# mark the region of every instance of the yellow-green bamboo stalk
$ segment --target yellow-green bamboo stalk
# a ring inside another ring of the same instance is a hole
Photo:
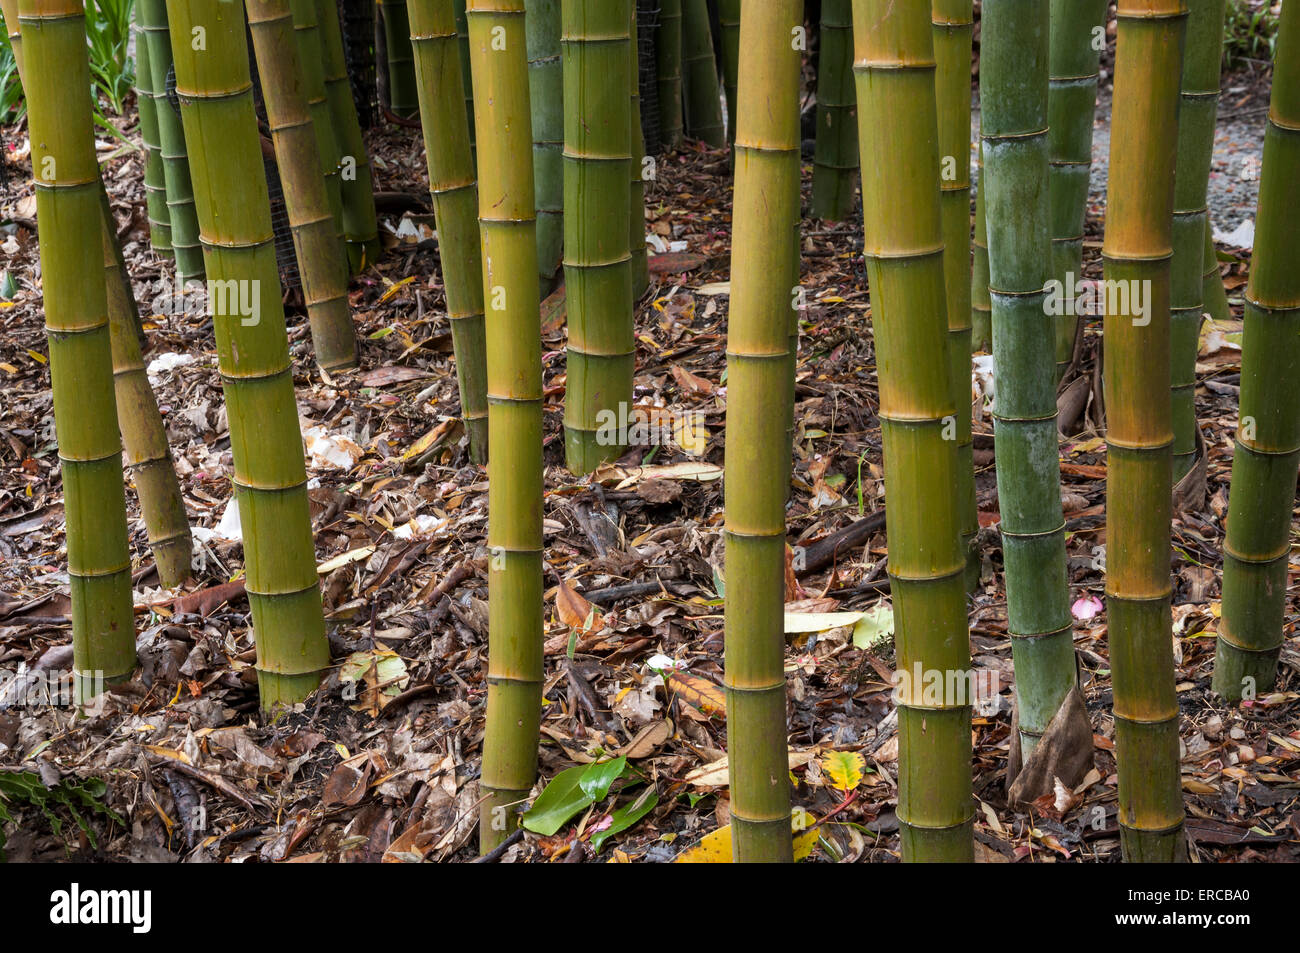
[[[334,0],[315,0],[326,95],[340,151],[343,228],[351,270],[356,273],[376,262],[381,250],[374,207],[372,174],[347,73],[338,12]]]
[[[259,691],[263,710],[303,701],[318,685],[321,672],[329,663],[308,503],[306,473],[278,275],[265,174],[254,108],[243,7],[227,0],[169,0],[168,7],[178,92],[197,199],[198,218],[207,266],[210,311],[213,315],[218,360],[228,412],[234,472],[233,481],[243,533],[247,587],[256,644]],[[205,38],[201,51],[185,40],[198,34]]]
[[[853,45],[851,0],[823,0],[820,25],[820,44],[817,75],[816,137],[810,213],[815,217],[833,221],[845,220],[852,214],[858,175],[857,117],[853,73]],[[965,80],[969,88],[969,69]]]
[[[635,355],[628,214],[628,187],[631,152],[630,112],[628,108],[630,24],[629,0],[564,0],[562,8],[565,138],[565,229],[564,258],[568,331],[565,419],[566,464],[573,474],[585,474],[622,453],[625,447],[602,426],[608,414],[630,414]]]
[[[481,769],[480,850],[487,853],[515,827],[513,815],[527,797],[536,777],[543,674],[542,389],[539,298],[524,0],[469,0],[468,15],[478,152],[480,224],[487,323],[489,428],[489,637],[487,717]],[[625,190],[618,205],[626,209]]]
[[[563,258],[564,163],[563,76],[561,57],[561,23],[560,0],[527,0],[530,95],[532,114],[534,173],[536,197],[539,267],[543,293],[549,293],[558,278]]]
[[[1270,110],[1265,136],[1254,256],[1246,294],[1239,423],[1234,454],[1224,557],[1222,615],[1219,626],[1213,688],[1231,702],[1272,690],[1283,633],[1297,467],[1300,463],[1300,405],[1293,390],[1300,375],[1300,246],[1295,237],[1295,212],[1300,206],[1300,8],[1284,3],[1276,42]]]
[[[642,125],[639,76],[640,70],[636,0],[630,2],[631,26],[631,41],[629,45],[630,67],[630,120],[631,146],[629,206],[629,243],[632,299],[638,301],[649,287],[648,253],[645,240],[645,140]]]
[[[665,149],[670,150],[679,146],[684,130],[684,103],[682,79],[682,59],[683,51],[682,28],[682,0],[661,0],[658,31],[656,41],[656,76],[660,117],[660,132]]]
[[[416,84],[435,216],[438,228],[439,249],[462,408],[470,441],[471,459],[480,464],[488,460],[487,361],[477,189],[462,85],[461,54],[452,0],[408,0],[416,74]]]
[[[978,183],[972,245],[971,307],[972,340],[971,345],[972,353],[992,353],[992,308],[989,290],[989,267],[984,174],[981,151],[977,150]]]
[[[340,148],[325,87],[322,48],[315,0],[290,0],[300,65],[303,90],[309,108],[330,209],[334,220],[334,230],[339,244],[344,242],[342,192],[342,182],[340,168]]]
[[[26,69],[24,80],[36,191],[42,289],[49,351],[54,414],[62,475],[72,613],[74,678],[78,700],[88,700],[104,682],[127,678],[135,666],[132,598],[120,440],[116,429],[110,332],[104,281],[86,278],[104,275],[99,175],[92,135],[90,81],[82,0],[19,0],[18,11]]]
[[[1141,862],[1186,860],[1179,761],[1178,709],[1171,641],[1170,519],[1173,434],[1169,393],[1171,239],[1182,45],[1188,10],[1182,0],[1119,0],[1107,211],[1103,249],[1105,279],[1112,290],[1106,301],[1104,387],[1107,412],[1107,597],[1119,787],[1119,826],[1125,860]]]
[[[682,28],[682,68],[685,98],[684,118],[687,134],[713,147],[720,147],[726,144],[723,123],[719,81],[706,0],[681,0]]]
[[[141,138],[145,151],[144,184],[146,199],[146,210],[150,228],[150,241],[152,249],[161,257],[173,257],[170,220],[166,202],[166,189],[156,113],[157,106],[148,56],[148,44],[140,25],[140,4],[135,4],[132,32],[135,38],[137,103]],[[16,0],[6,0],[6,11],[11,3],[16,10]],[[16,13],[13,22],[17,26]]]
[[[940,159],[937,140],[936,74],[929,4],[893,0],[854,0],[855,66],[861,155],[873,157],[863,168],[864,235],[880,381],[880,400],[889,538],[889,564],[897,646],[899,766],[898,815],[904,861],[972,861],[971,700],[964,691],[926,692],[925,685],[936,676],[946,685],[966,685],[970,664],[964,576],[966,559],[960,545],[956,442],[946,437],[956,412],[950,381],[940,205]]]
[[[454,0],[457,31],[461,52],[462,78],[465,96],[465,106],[469,130],[471,154],[476,155],[474,107],[473,103],[468,26],[466,11],[466,0]]]
[[[329,373],[356,367],[358,360],[357,342],[347,292],[348,265],[344,246],[339,242],[329,204],[319,146],[302,81],[303,74],[289,0],[245,0],[260,83],[295,250],[317,363]]]
[[[736,862],[791,862],[783,619],[786,477],[789,455],[786,396],[790,376],[788,312],[792,307],[788,267],[797,250],[795,232],[778,224],[798,218],[800,143],[798,112],[800,53],[794,48],[792,31],[802,23],[802,0],[768,0],[746,3],[741,12],[740,104],[737,122],[732,257],[732,291],[727,343],[726,621],[727,734],[731,798],[732,848]]]
[[[970,173],[971,103],[970,78],[973,30],[972,0],[932,0],[931,12],[936,74],[936,101],[939,120],[940,188],[940,210],[945,248],[944,267],[951,383],[955,407],[962,548],[967,560],[967,588],[973,590],[978,584],[980,556],[976,546],[978,515],[973,466],[973,441],[970,411],[972,330]]]

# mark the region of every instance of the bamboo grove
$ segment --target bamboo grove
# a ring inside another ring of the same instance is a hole
[[[794,533],[787,523],[801,342],[803,231],[811,222],[844,224],[861,244],[874,352],[896,678],[898,851],[905,862],[968,862],[975,856],[971,697],[923,690],[910,673],[970,674],[972,593],[1000,566],[1017,715],[1011,744],[1025,778],[1053,770],[1044,737],[1071,718],[1091,738],[1081,694],[1062,499],[1058,398],[1073,379],[1088,335],[1101,340],[1106,461],[1105,594],[1122,852],[1130,862],[1187,860],[1173,640],[1172,524],[1210,450],[1197,422],[1197,356],[1203,320],[1232,317],[1211,234],[1208,191],[1217,115],[1225,0],[1118,0],[1110,144],[1100,256],[1085,239],[1108,9],[1102,0],[984,0],[978,7],[979,132],[972,136],[975,4],[961,0],[662,0],[651,8],[632,0],[382,0],[376,37],[385,121],[418,127],[468,463],[487,481],[487,646],[484,654],[478,848],[486,855],[511,838],[538,789],[548,560],[544,519],[548,466],[579,487],[635,449],[604,425],[635,410],[639,319],[663,304],[673,283],[648,255],[646,209],[657,202],[656,163],[694,154],[727,160],[731,275],[725,299],[726,432],[720,585],[731,850],[737,862],[793,861],[785,607]],[[143,223],[152,257],[177,286],[206,292],[229,433],[261,708],[271,719],[316,693],[333,665],[322,600],[271,199],[282,193],[315,368],[327,383],[365,366],[349,293],[384,253],[372,162],[352,87],[338,5],[326,0],[135,0],[133,38]],[[74,674],[82,701],[136,671],[128,487],[161,585],[183,587],[191,574],[192,530],[159,405],[144,368],[148,338],[95,152],[83,0],[2,0],[3,14],[27,100],[53,415],[63,487]],[[1300,370],[1300,11],[1286,0],[1276,41],[1253,256],[1244,298],[1239,415],[1232,453],[1213,691],[1232,704],[1273,690],[1285,637],[1300,427],[1293,385]],[[980,532],[971,385],[972,354],[992,360],[997,533]],[[543,376],[543,300],[563,299],[563,379]],[[1105,290],[1099,338],[1073,307],[1084,270],[1101,268]],[[562,430],[549,457],[546,411],[559,394]],[[647,157],[649,129],[665,152]]]

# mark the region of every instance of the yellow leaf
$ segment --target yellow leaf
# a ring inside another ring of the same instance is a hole
[[[35,360],[43,365],[47,363],[47,358],[38,352],[27,348],[27,354]]]
[[[414,281],[414,276],[409,276],[393,284],[386,290],[380,298],[378,303],[383,303],[388,301],[397,295],[403,287]]]
[[[0,363],[0,369],[4,370],[10,374],[15,374],[19,371],[16,367],[8,363]]]
[[[679,854],[674,862],[681,863],[732,863],[733,859],[730,826],[727,825],[709,833],[695,846]],[[819,834],[816,828],[809,829],[808,814],[797,807],[792,814],[792,821],[794,860],[799,861],[810,855],[817,842]]]
[[[866,761],[860,752],[832,750],[823,755],[821,762],[822,770],[830,779],[832,787],[846,793],[853,790],[862,782]]]

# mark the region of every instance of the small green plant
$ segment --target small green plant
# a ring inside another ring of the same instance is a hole
[[[56,837],[61,836],[64,824],[69,815],[85,835],[92,847],[98,848],[97,837],[90,824],[90,817],[97,813],[125,827],[125,820],[102,802],[108,786],[100,778],[65,778],[53,787],[48,787],[36,772],[0,771],[0,861],[4,861],[5,825],[15,822],[10,810],[26,805],[38,810],[48,822]]]
[[[609,796],[612,787],[618,779],[626,782],[615,797],[643,780],[621,755],[614,759],[576,766],[561,772],[552,779],[523,817],[523,826],[532,832],[551,837],[577,815]],[[586,826],[592,846],[598,853],[606,840],[630,828],[658,804],[657,790],[653,784],[618,808],[600,815],[592,824]]]
[[[1272,59],[1278,24],[1278,15],[1270,6],[1269,0],[1227,0],[1223,52],[1223,70],[1230,70],[1244,62],[1251,60],[1267,62]]]

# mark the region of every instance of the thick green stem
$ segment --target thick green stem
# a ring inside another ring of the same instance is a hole
[[[405,117],[414,114],[418,107],[415,87],[416,81],[411,36],[411,29],[407,7],[408,0],[379,0],[378,4],[382,15],[386,53],[389,105],[394,114]]]
[[[852,214],[858,177],[857,109],[853,80],[852,0],[823,0],[820,27],[820,45],[817,77],[816,138],[810,213],[814,216],[833,221],[845,220]],[[969,91],[967,91],[967,109],[969,126]],[[969,68],[966,78],[969,88]]]
[[[649,286],[648,252],[645,240],[645,140],[642,125],[639,75],[640,67],[636,0],[630,3],[631,27],[631,38],[629,52],[631,160],[629,164],[629,205],[628,234],[631,276],[631,292],[634,303],[645,293]]]
[[[661,0],[656,48],[657,84],[660,115],[660,132],[665,148],[671,150],[680,144],[684,128],[684,103],[682,77],[683,38],[682,5],[683,0]]]
[[[1202,287],[1203,310],[1213,319],[1220,322],[1230,320],[1231,312],[1212,235],[1212,224],[1207,217],[1205,231],[1205,244]]]
[[[290,0],[300,65],[303,90],[309,108],[329,205],[334,221],[334,232],[340,245],[344,242],[340,149],[329,102],[327,98],[322,63],[322,47],[315,0]]]
[[[1295,240],[1295,210],[1300,207],[1300,11],[1284,4],[1276,45],[1270,111],[1265,137],[1254,256],[1246,296],[1239,423],[1233,460],[1227,535],[1224,551],[1222,618],[1219,626],[1213,688],[1233,702],[1272,690],[1282,640],[1297,468],[1300,464],[1300,406],[1293,389],[1300,376],[1300,247]]]
[[[161,154],[157,116],[156,92],[153,87],[152,73],[148,57],[148,44],[141,26],[141,4],[137,3],[134,8],[133,32],[135,39],[137,101],[141,139],[145,150],[144,184],[151,248],[161,257],[173,257],[170,219],[167,207],[165,176]]]
[[[563,259],[564,225],[564,114],[560,0],[526,0],[527,18],[530,94],[532,115],[534,173],[536,192],[539,267],[543,294],[548,293],[556,281]]]
[[[430,186],[439,238],[439,249],[463,415],[469,435],[471,459],[478,463],[486,463],[488,448],[487,361],[477,189],[465,110],[460,49],[452,0],[408,0],[421,120],[429,171]]]
[[[977,153],[978,177],[972,249],[971,298],[972,353],[992,353],[992,308],[989,290],[989,273],[984,172],[981,148]]]
[[[726,143],[724,130],[719,82],[706,0],[681,0],[682,28],[682,65],[685,99],[685,127],[689,135],[713,147],[723,147]]]

